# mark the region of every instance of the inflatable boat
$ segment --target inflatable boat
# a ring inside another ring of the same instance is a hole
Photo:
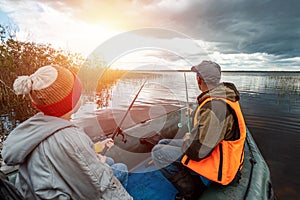
[[[121,162],[127,164],[129,171],[129,176],[127,190],[135,200],[173,200],[177,191],[168,180],[164,178],[160,171],[155,168],[151,159],[151,150],[161,138],[181,138],[187,131],[187,118],[185,115],[185,109],[176,105],[152,105],[150,106],[134,106],[120,129],[123,130],[114,137],[115,144],[105,155],[113,158],[115,162]],[[258,200],[271,200],[276,198],[273,190],[269,168],[254,141],[249,130],[247,130],[247,137],[244,149],[245,153],[243,166],[240,178],[225,186],[217,184],[211,184],[199,199],[204,200],[235,200],[239,199]],[[122,111],[106,109],[98,111],[84,118],[82,117],[75,118],[74,122],[85,129],[85,131],[95,143],[105,138],[110,137],[118,125],[118,121],[122,116]],[[17,172],[17,167],[3,170],[6,174],[12,183]]]
[[[130,171],[127,190],[136,200],[173,200],[177,190],[163,176],[160,171],[156,169],[151,160],[151,150],[158,141],[163,138],[181,138],[187,131],[187,118],[185,115],[185,108],[178,108],[177,106],[165,105],[160,105],[158,108],[151,106],[147,108],[134,107],[128,117],[128,121],[124,124],[124,128],[121,135],[115,137],[115,145],[108,151],[106,155],[112,157],[117,162],[126,163]],[[202,200],[235,200],[239,199],[260,200],[275,199],[275,195],[272,186],[270,172],[268,166],[260,152],[249,130],[247,128],[247,136],[244,149],[245,153],[243,166],[240,178],[225,186],[218,184],[213,184],[208,187],[200,198]],[[86,120],[83,120],[81,125],[85,128],[90,137],[96,141],[97,136],[96,132],[91,130]],[[116,114],[113,118],[113,114],[107,116],[107,109],[105,114],[99,112],[99,116],[105,116],[105,120],[109,120],[116,119]],[[113,128],[112,129],[98,132],[101,135],[110,135]],[[96,123],[103,124],[102,119],[98,117]],[[98,126],[103,128],[103,125]]]

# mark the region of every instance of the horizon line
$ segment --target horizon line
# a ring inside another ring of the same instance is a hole
[[[280,70],[282,71],[276,70],[223,70],[220,72],[251,72],[249,73],[258,72],[285,72],[296,73],[300,73],[300,69],[299,71],[292,70],[294,71],[284,70]],[[143,69],[136,70],[132,69],[134,70],[129,70],[127,71],[142,72],[193,72],[190,70],[185,70],[181,69],[177,70],[153,70],[147,69],[143,70]]]

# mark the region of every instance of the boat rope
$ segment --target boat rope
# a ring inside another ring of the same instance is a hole
[[[250,145],[248,137],[246,137],[246,142],[249,148],[250,154],[250,158],[249,160],[251,164],[250,174],[249,176],[249,180],[247,186],[246,191],[244,195],[244,198],[242,199],[246,200],[247,197],[250,189],[252,179],[254,167],[257,162],[254,157],[251,146]]]

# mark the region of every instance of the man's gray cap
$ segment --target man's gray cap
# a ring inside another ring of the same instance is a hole
[[[221,68],[217,63],[210,61],[202,61],[199,65],[193,66],[191,69],[191,71],[196,72],[198,76],[199,76],[203,79],[206,84],[216,84],[220,82],[221,76]]]

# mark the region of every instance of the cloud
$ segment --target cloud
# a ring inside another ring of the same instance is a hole
[[[209,1],[196,1],[190,2],[189,6],[186,6],[184,10],[174,12],[166,19],[160,17],[160,26],[169,27],[168,24],[176,29],[185,33],[196,39],[219,43],[219,51],[224,52],[230,51],[235,53],[239,52],[248,53],[263,52],[277,55],[294,56],[300,53],[300,13],[298,9],[300,6],[300,1],[292,0],[287,3],[280,0],[274,0],[270,1],[262,0],[255,0],[251,1],[243,0],[224,1],[211,0]],[[160,7],[153,5],[156,8],[152,15],[160,16]]]
[[[80,0],[67,0],[63,1],[47,0],[16,0],[12,1],[3,0],[0,6],[20,27],[23,32],[23,37],[30,32],[34,33],[34,38],[50,42],[55,41],[66,46],[75,46],[75,50],[91,51],[97,45],[119,32],[148,27],[155,27],[177,31],[184,34],[167,35],[159,34],[152,36],[163,40],[167,39],[180,45],[180,40],[185,40],[189,35],[196,43],[200,43],[211,57],[225,64],[225,69],[228,63],[241,63],[248,67],[252,66],[261,67],[265,66],[286,68],[290,66],[296,68],[300,66],[298,58],[300,54],[300,13],[298,9],[300,5],[300,1],[294,0],[283,1],[279,0],[193,0],[189,1],[183,0],[118,0],[104,1],[92,0],[88,1]],[[197,63],[203,52],[195,50],[189,46],[182,47],[182,52],[193,62]],[[168,62],[181,60],[175,56],[167,55],[162,53],[161,58]],[[103,26],[117,32],[106,31]],[[297,58],[291,64],[290,58]],[[146,31],[142,36],[147,37]],[[78,42],[74,45],[74,41]]]
[[[160,27],[180,31],[188,35],[197,40],[201,40],[219,43],[218,48],[220,52],[228,52],[235,53],[239,52],[248,53],[262,52],[277,55],[282,55],[288,57],[292,57],[300,54],[300,13],[298,9],[300,6],[300,1],[294,0],[290,0],[287,2],[280,0],[254,0],[250,1],[246,0],[195,0],[191,1],[179,0],[157,0],[131,1],[127,0],[99,1],[94,0],[87,3],[84,0],[64,1],[65,2],[48,0],[48,4],[54,8],[61,11],[68,12],[79,19],[94,23],[111,24],[111,26],[120,27],[124,29],[132,28],[151,27]]]
[[[4,10],[13,21],[17,24],[19,31],[16,38],[20,40],[32,41],[40,43],[49,43],[58,48],[62,48],[73,51],[82,53],[87,55],[101,43],[117,33],[102,26],[95,26],[91,25],[86,21],[74,18],[72,7],[64,7],[63,4],[58,1],[52,1],[48,2],[28,0],[20,1],[17,0],[13,1],[3,0],[0,4],[0,9]],[[61,9],[55,9],[60,5],[61,5]]]

